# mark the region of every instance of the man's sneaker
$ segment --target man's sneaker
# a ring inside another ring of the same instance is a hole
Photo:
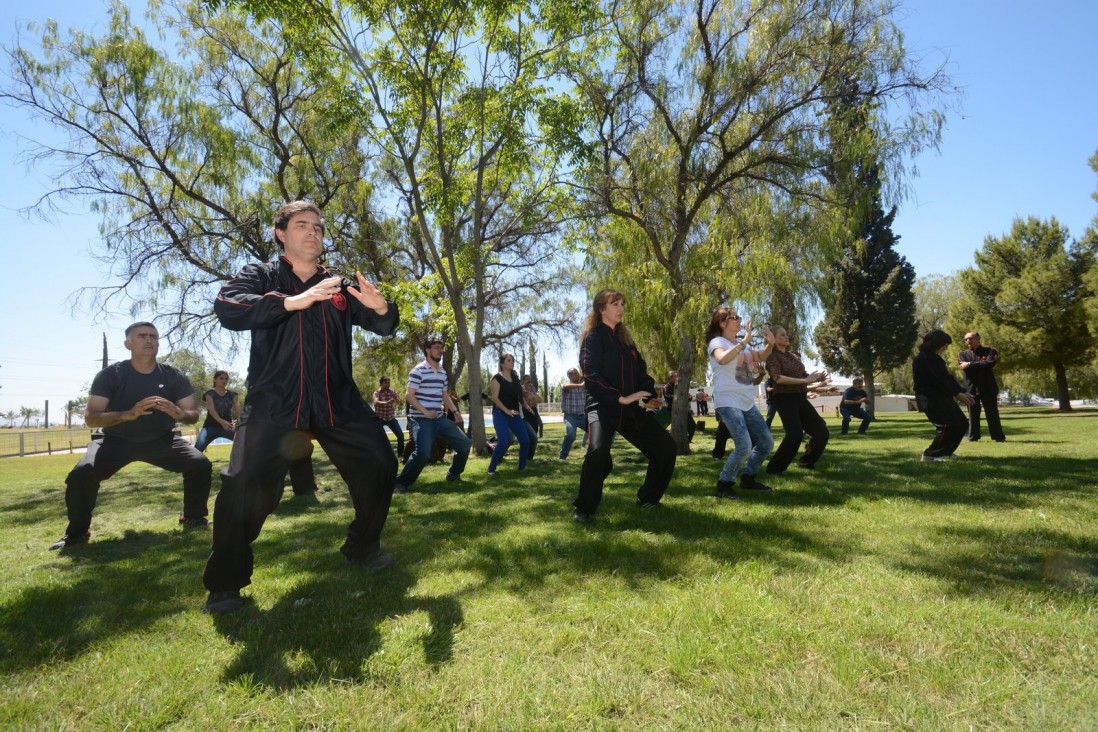
[[[188,528],[195,528],[208,526],[209,522],[207,518],[201,517],[188,518],[184,515],[180,514],[178,522],[181,527]]]
[[[943,456],[929,456],[924,454],[921,458],[921,462],[944,462],[948,461],[948,458]]]
[[[205,605],[206,612],[212,615],[221,615],[231,613],[238,610],[243,606],[244,602],[240,594],[239,590],[210,592]]]
[[[90,531],[83,532],[85,533],[70,537],[68,534],[62,536],[58,541],[49,546],[49,550],[59,550],[82,544],[88,543],[91,535]]]
[[[742,474],[740,484],[741,489],[745,490],[762,491],[771,491],[772,487],[766,484],[759,482],[754,475]]]
[[[662,504],[659,502],[648,501],[644,501],[638,498],[636,502],[638,507],[645,509],[657,509],[662,507]]]
[[[718,498],[733,500],[739,500],[742,498],[736,494],[733,489],[735,484],[732,482],[723,481],[718,479],[716,489],[715,496]]]
[[[393,489],[394,494],[406,494],[408,491],[408,487],[398,482],[394,484],[394,491]]]
[[[593,516],[575,509],[573,516],[573,520],[577,523],[584,525],[588,525],[593,523]]]
[[[394,563],[394,556],[390,553],[384,553],[379,549],[363,557],[355,557],[345,555],[345,559],[348,563],[367,570],[376,571],[384,569],[390,566]]]
[[[460,475],[454,476],[449,476],[449,474],[446,478],[447,483],[448,482],[461,483],[465,482]]]

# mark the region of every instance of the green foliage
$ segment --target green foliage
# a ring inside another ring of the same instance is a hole
[[[1031,217],[1025,220],[1016,219],[1009,234],[999,237],[987,237],[981,250],[975,254],[975,266],[959,274],[964,296],[950,307],[949,328],[956,341],[968,330],[980,331],[984,344],[993,346],[1000,351],[1000,371],[1005,374],[1015,370],[1045,370],[1054,373],[1061,409],[1070,409],[1071,395],[1066,369],[1089,364],[1094,357],[1098,337],[1088,328],[1085,303],[1093,294],[1084,278],[1095,265],[1098,240],[1092,237],[1067,244],[1068,232],[1054,219],[1048,222]]]

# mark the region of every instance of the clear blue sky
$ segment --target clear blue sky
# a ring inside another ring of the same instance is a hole
[[[1098,179],[1086,163],[1098,148],[1098,76],[1094,72],[1093,37],[1098,25],[1098,3],[1093,0],[1003,1],[908,0],[897,18],[907,37],[908,48],[932,65],[948,58],[948,71],[963,91],[958,110],[950,113],[940,153],[928,152],[915,161],[920,175],[911,181],[911,198],[902,202],[893,229],[901,238],[900,249],[921,275],[946,274],[968,267],[986,235],[1002,236],[1017,216],[1055,217],[1078,238],[1098,212],[1091,194],[1098,190]],[[35,202],[49,187],[40,174],[16,162],[20,143],[11,133],[32,134],[34,128],[14,110],[0,105],[0,160],[7,170],[0,180],[0,223],[6,232],[5,266],[0,295],[0,413],[24,405],[40,408],[49,398],[51,421],[60,420],[62,403],[82,394],[97,370],[103,332],[107,333],[112,361],[124,358],[122,328],[133,319],[127,314],[98,317],[71,310],[66,301],[80,287],[105,281],[89,253],[97,239],[97,219],[77,209],[49,224],[22,218],[17,210]],[[41,0],[27,5],[8,3],[0,14],[0,40],[8,47],[14,42],[16,21],[57,19],[61,26],[103,30],[106,4],[97,0]]]

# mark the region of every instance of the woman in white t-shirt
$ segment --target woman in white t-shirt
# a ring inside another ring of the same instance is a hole
[[[742,319],[733,308],[719,307],[713,313],[706,334],[707,347],[713,372],[713,399],[718,417],[727,428],[734,443],[734,449],[726,460],[717,482],[716,493],[718,498],[739,499],[733,488],[739,474],[741,489],[766,491],[772,488],[755,480],[763,462],[773,448],[773,438],[764,418],[755,404],[756,385],[759,380],[759,369],[773,350],[773,333],[765,326],[765,347],[758,351],[750,351],[751,327],[750,319],[745,323],[743,339],[737,339]]]

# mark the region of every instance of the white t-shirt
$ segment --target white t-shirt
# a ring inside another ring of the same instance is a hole
[[[719,349],[730,350],[736,345],[724,337],[716,337],[709,342],[708,349],[713,375],[713,397],[715,408],[735,408],[745,412],[754,406],[756,390],[754,382],[755,373],[751,366],[754,359],[754,353],[747,349],[724,365],[719,364],[713,350]]]

